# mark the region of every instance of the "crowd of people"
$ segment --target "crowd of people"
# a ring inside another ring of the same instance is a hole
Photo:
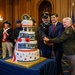
[[[71,60],[69,62],[71,63],[69,64],[71,68],[70,72],[71,70],[71,75],[74,75],[75,73],[75,63],[74,65],[75,61],[75,45],[74,47],[75,43],[75,27],[73,24],[72,26],[72,21],[70,17],[67,17],[63,18],[63,23],[60,23],[58,20],[58,14],[55,13],[50,16],[51,22],[52,23],[47,23],[50,22],[46,20],[48,20],[48,16],[50,15],[46,14],[48,15],[44,14],[43,13],[42,20],[42,25],[41,23],[39,27],[38,31],[39,29],[39,34],[41,38],[40,37],[39,49],[40,49],[42,53],[41,53],[43,57],[50,58],[51,58],[52,51],[54,51],[55,57],[57,68],[57,75],[64,75],[61,63],[61,58],[62,60],[63,54],[67,59]]]
[[[9,21],[5,20],[3,23],[3,28],[0,32],[0,38],[2,42],[2,57],[3,59],[6,58],[6,53],[8,49],[9,57],[12,57],[13,55],[13,49],[12,51],[13,47],[13,44],[16,43],[17,39],[19,35],[19,32],[24,29],[22,28],[21,24],[21,21],[19,20],[16,21],[16,28],[14,30],[14,36],[13,33],[11,26],[12,25]]]
[[[74,75],[75,73],[75,63],[74,65],[75,61],[75,45],[74,47],[75,43],[75,27],[73,24],[72,26],[72,21],[70,17],[67,17],[63,18],[63,23],[59,22],[59,18],[58,14],[55,13],[50,15],[46,13],[44,13],[43,15],[42,13],[41,19],[42,17],[42,22],[39,26],[38,28],[38,32],[40,37],[40,41],[38,45],[39,50],[40,48],[41,56],[43,57],[47,57],[45,58],[51,59],[52,57],[52,52],[54,52],[56,64],[57,66],[57,75],[64,75],[61,63],[61,60],[64,54],[68,59],[70,59],[71,64],[69,65],[73,68],[72,69],[71,75]],[[21,23],[21,21],[19,20],[16,21],[16,26],[17,26],[14,30],[14,34],[11,27],[11,23],[9,21],[5,20],[3,23],[4,27],[0,32],[0,38],[2,42],[2,57],[3,59],[6,58],[6,50],[8,50],[9,56],[10,57],[12,57],[13,53],[12,50],[13,46],[13,42],[16,43],[20,31],[23,30]]]

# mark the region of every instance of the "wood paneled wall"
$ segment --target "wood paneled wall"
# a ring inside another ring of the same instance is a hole
[[[6,19],[12,22],[13,26],[12,24],[13,29],[16,27],[15,22],[18,18],[19,19],[21,20],[22,19],[22,15],[25,14],[27,14],[34,18],[37,24],[38,27],[38,21],[39,17],[38,12],[38,8],[42,1],[43,3],[44,0],[0,0],[0,14],[3,19],[3,20],[7,20]],[[71,17],[72,11],[72,2],[74,1],[75,4],[75,0],[47,0],[45,1],[49,1],[51,3],[52,9],[52,13],[58,13],[59,17],[59,21],[63,22],[62,21],[62,19],[67,16],[70,17]],[[2,26],[0,21],[0,23],[0,29]],[[75,6],[73,7],[75,8]],[[75,13],[75,9],[74,10]]]
[[[2,0],[0,0],[0,15],[5,21],[6,15],[6,0],[5,2]],[[3,26],[2,25],[2,21],[0,21],[0,30]]]

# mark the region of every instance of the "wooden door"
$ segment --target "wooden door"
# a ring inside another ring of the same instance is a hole
[[[39,6],[38,11],[38,17],[39,15],[38,20],[39,21],[38,23],[39,25],[42,21],[41,20],[41,16],[44,12],[48,12],[50,15],[52,12],[52,7],[50,2],[45,0],[42,2],[41,3]]]

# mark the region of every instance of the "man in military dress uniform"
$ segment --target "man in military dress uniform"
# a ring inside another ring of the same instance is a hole
[[[48,45],[50,41],[50,43],[58,43],[62,42],[63,43],[63,47],[64,53],[65,54],[68,56],[72,56],[70,58],[71,62],[71,65],[73,70],[71,75],[74,75],[75,73],[75,33],[72,27],[72,22],[71,18],[67,17],[63,19],[63,24],[65,28],[65,30],[62,34],[61,37],[57,38],[57,37],[52,39],[45,37],[44,40],[46,45],[48,41]],[[60,75],[62,75],[61,73]]]
[[[50,48],[51,50],[50,46],[49,46],[45,44],[44,43],[43,37],[44,39],[44,37],[48,37],[49,32],[49,28],[50,24],[48,20],[48,16],[50,15],[47,14],[43,14],[42,17],[42,22],[44,22],[40,24],[39,29],[40,42],[39,43],[39,49],[41,50],[42,56],[47,58],[51,58],[51,51]]]
[[[6,20],[3,22],[4,28],[1,30],[0,35],[2,42],[2,58],[6,58],[6,51],[7,49],[9,53],[9,57],[13,56],[12,55],[12,46],[13,48],[12,39],[13,39],[12,36],[12,28],[10,28],[11,24],[9,21]]]

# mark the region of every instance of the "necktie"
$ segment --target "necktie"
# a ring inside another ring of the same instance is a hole
[[[56,26],[54,25],[53,24],[52,31],[55,32]]]

